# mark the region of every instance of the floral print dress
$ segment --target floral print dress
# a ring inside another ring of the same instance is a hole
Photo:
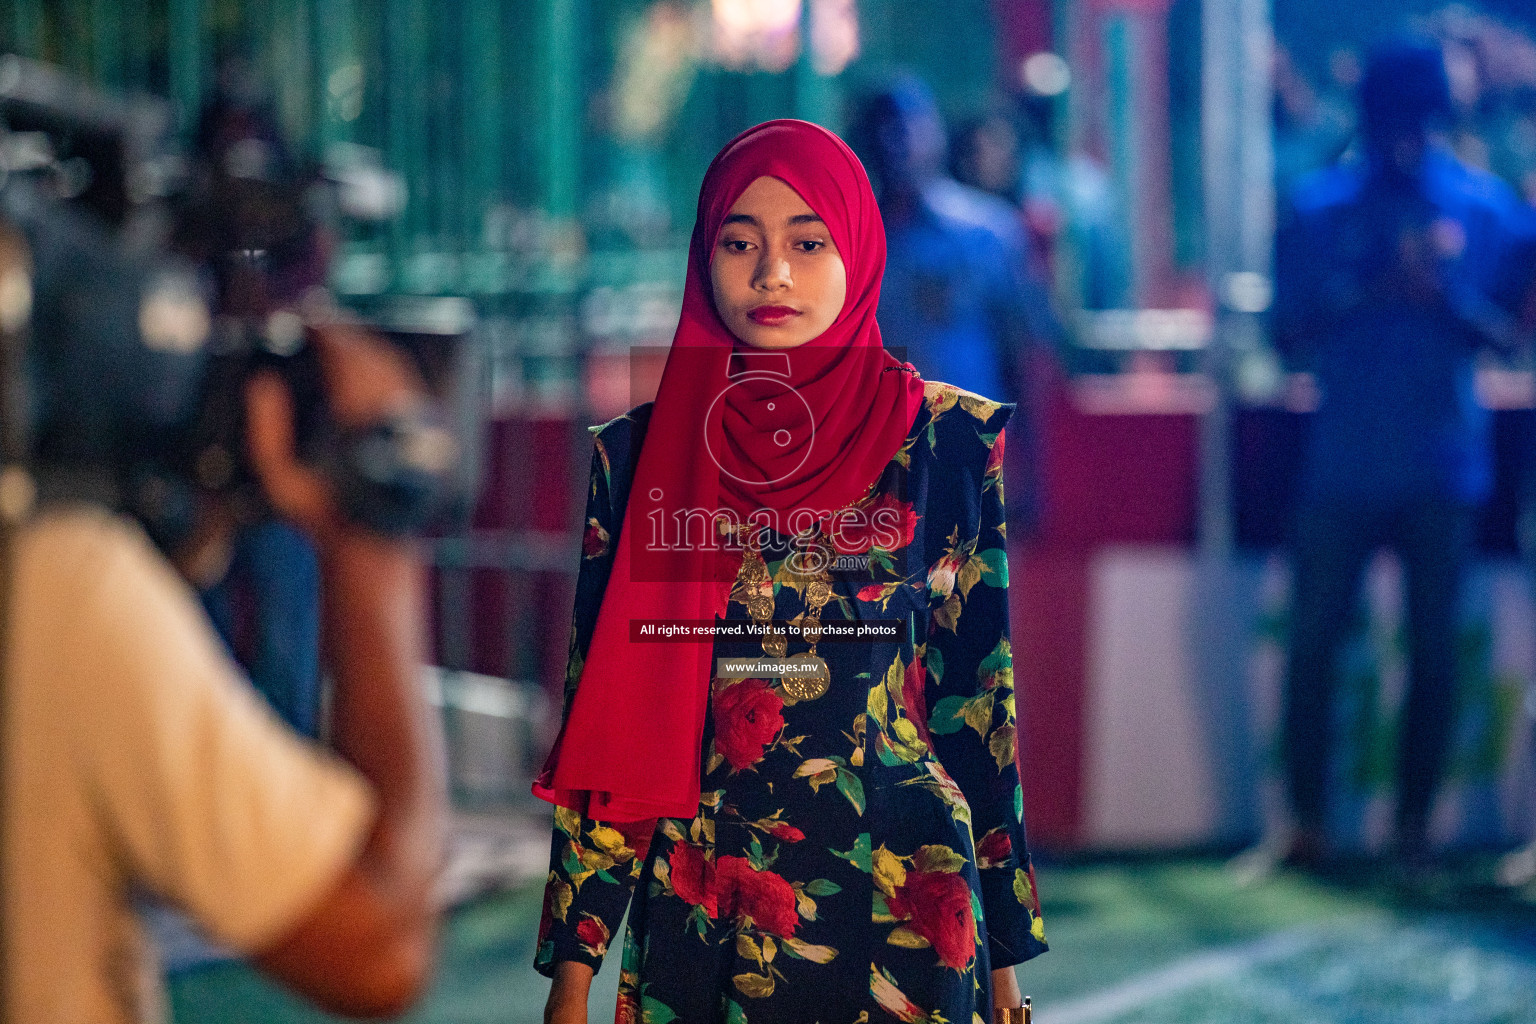
[[[837,534],[830,540],[844,558],[832,572],[834,595],[821,620],[897,620],[908,624],[898,641],[819,644],[832,684],[821,696],[798,701],[770,679],[714,680],[703,742],[700,806],[694,818],[604,823],[558,807],[535,968],[547,976],[568,959],[600,968],[627,908],[616,1021],[823,1024],[886,1021],[968,1024],[990,1021],[990,970],[1023,962],[1047,949],[1022,820],[1008,613],[1002,478],[1003,426],[1014,408],[932,381],[906,441],[860,504],[884,508],[896,528]],[[649,414],[649,403],[597,428],[568,672],[567,710],[591,639]],[[772,577],[775,619],[792,620],[806,612],[805,579],[796,575],[787,537],[771,534],[762,553]],[[716,640],[715,657],[761,657],[760,643]],[[745,587],[739,578],[725,617],[747,619]]]

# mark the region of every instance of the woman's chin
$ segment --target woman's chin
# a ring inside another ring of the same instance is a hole
[[[735,332],[739,340],[750,347],[763,350],[780,350],[798,347],[813,339],[802,331],[793,331],[780,328],[751,324],[749,329],[744,327]]]
[[[744,317],[727,324],[736,339],[749,347],[772,351],[778,348],[798,348],[817,336],[809,332],[809,324],[762,324]]]

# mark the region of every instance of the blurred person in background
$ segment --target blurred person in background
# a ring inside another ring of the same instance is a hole
[[[1064,152],[1057,138],[1056,117],[1062,99],[1025,90],[1015,95],[1010,112],[993,112],[961,129],[953,143],[952,169],[958,181],[996,194],[1022,210],[1036,276],[1055,293],[1086,309],[1119,308],[1129,303],[1131,274],[1129,248],[1109,175],[1100,161],[1081,149]]]
[[[1404,39],[1384,45],[1370,58],[1359,88],[1360,157],[1302,180],[1292,196],[1277,238],[1276,342],[1291,360],[1315,373],[1323,398],[1312,423],[1295,528],[1292,621],[1284,704],[1284,736],[1289,794],[1295,827],[1286,857],[1295,865],[1320,867],[1329,855],[1326,831],[1338,656],[1368,557],[1380,545],[1395,549],[1405,567],[1409,677],[1398,753],[1395,864],[1410,874],[1433,866],[1427,826],[1455,726],[1460,583],[1470,548],[1474,511],[1492,487],[1489,415],[1473,396],[1474,359],[1483,348],[1509,354],[1522,343],[1514,311],[1531,277],[1532,215],[1501,181],[1464,164],[1443,142],[1453,103],[1441,49],[1430,41]]]
[[[1035,280],[1049,284],[1054,280],[1051,262],[1057,236],[1062,228],[1061,212],[1054,204],[1021,206],[1023,187],[1023,154],[1018,133],[1010,119],[1000,112],[994,111],[963,121],[953,133],[949,146],[951,175],[961,183],[997,197],[1010,205],[1025,229],[1029,257],[1028,271]]]
[[[4,798],[5,1006],[9,1020],[134,1022],[164,1019],[152,955],[133,916],[129,893],[146,891],[180,907],[219,942],[251,957],[264,973],[334,1012],[375,1015],[401,1013],[421,991],[430,973],[437,915],[434,887],[442,858],[445,807],[440,726],[417,689],[423,628],[420,567],[410,544],[367,533],[343,518],[333,486],[296,458],[293,397],[275,373],[252,377],[244,393],[249,457],[271,507],[310,534],[320,551],[325,635],[336,688],[333,757],[279,723],[230,661],[186,584],[136,526],[94,505],[46,504],[16,536],[6,657]],[[345,325],[320,325],[314,332],[332,413],[342,426],[373,423],[421,395],[422,387],[400,352]],[[174,558],[184,568],[210,561],[198,547],[226,543],[218,530],[195,532]]]
[[[947,141],[941,114],[928,87],[914,78],[904,78],[860,103],[849,138],[870,171],[885,226],[888,254],[879,315],[885,345],[902,354],[926,376],[1018,404],[1024,411],[1016,424],[1010,466],[1009,518],[1021,535],[1031,535],[1038,521],[1040,497],[1038,447],[1040,411],[1032,385],[1060,333],[1045,286],[1032,272],[1034,261],[1018,209],[1004,198],[958,182],[946,171]]]
[[[1022,91],[1013,101],[1012,114],[998,109],[960,124],[950,143],[950,170],[957,181],[1001,198],[1019,211],[1028,241],[1030,274],[1056,295],[1068,295],[1085,309],[1116,308],[1129,301],[1130,273],[1129,254],[1108,174],[1099,162],[1083,151],[1062,155],[1054,139],[1055,98]]]
[[[1018,201],[1021,173],[1021,154],[1018,134],[1009,119],[996,111],[962,120],[956,127],[949,148],[951,175],[962,183],[992,194],[1012,204]]]

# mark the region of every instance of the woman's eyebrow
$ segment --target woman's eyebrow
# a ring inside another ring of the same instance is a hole
[[[759,219],[749,214],[738,213],[729,215],[722,221],[722,226],[740,223],[747,224],[757,227],[761,226]],[[814,213],[799,214],[789,217],[786,222],[788,226],[794,226],[812,223],[824,223],[823,218]]]

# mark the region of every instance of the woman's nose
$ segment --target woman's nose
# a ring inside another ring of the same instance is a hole
[[[761,289],[777,289],[791,287],[792,283],[788,258],[777,254],[767,254],[760,260],[757,270],[755,285]]]

